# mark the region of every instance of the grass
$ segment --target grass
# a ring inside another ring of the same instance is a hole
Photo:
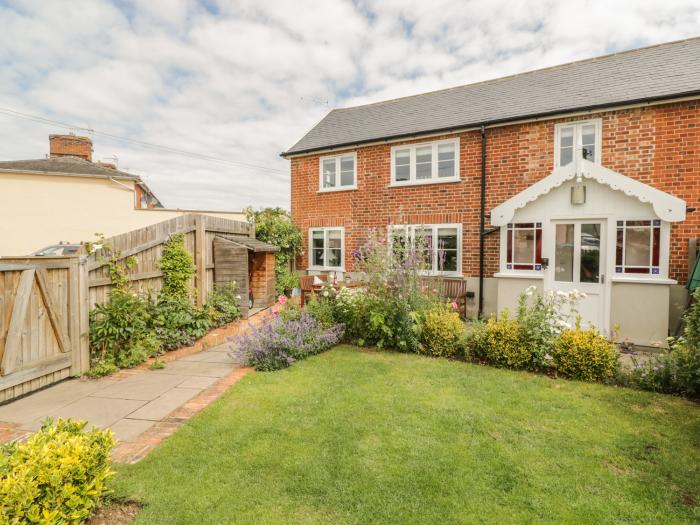
[[[619,388],[574,382],[419,356],[361,350],[342,346],[280,372],[251,374],[137,465],[120,467],[115,482],[117,496],[136,499],[146,504],[135,523],[259,523],[263,524],[428,523],[687,523],[700,521],[700,407],[682,399]]]

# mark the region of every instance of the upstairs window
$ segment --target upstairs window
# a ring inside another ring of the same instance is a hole
[[[405,185],[448,182],[453,182],[459,180],[459,166],[458,161],[459,143],[458,139],[443,141],[392,147],[391,185]]]
[[[320,158],[320,172],[319,191],[338,191],[352,189],[356,189],[356,153]]]
[[[422,261],[423,272],[429,275],[451,275],[455,276],[461,274],[461,253],[462,237],[460,224],[446,224],[442,225],[405,225],[391,226],[389,238],[394,261],[398,263],[402,262],[409,248],[415,249]]]
[[[324,270],[341,270],[344,266],[344,228],[337,228],[330,227],[326,228],[313,228],[309,230],[311,261],[311,267]]]
[[[574,156],[577,155],[591,162],[600,163],[601,133],[601,120],[594,120],[562,124],[555,125],[555,166],[558,167],[564,166],[574,161]]]
[[[506,270],[531,270],[540,271],[542,268],[542,222],[533,222],[531,223],[510,223],[507,225],[506,238]]]
[[[615,273],[646,274],[656,275],[660,274],[660,250],[661,220],[617,220],[616,262]]]

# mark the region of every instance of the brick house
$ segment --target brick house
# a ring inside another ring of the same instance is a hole
[[[588,293],[579,306],[583,318],[610,336],[617,325],[621,336],[643,346],[666,340],[687,300],[684,285],[700,231],[700,47],[700,37],[586,60],[498,79],[363,106],[333,110],[282,156],[291,160],[291,206],[293,221],[303,230],[308,248],[297,264],[308,272],[353,272],[352,251],[361,246],[371,228],[412,239],[426,237],[433,249],[431,274],[466,279],[475,296],[470,306],[471,315],[486,315],[514,306],[518,293],[531,284],[542,290],[580,290]]]

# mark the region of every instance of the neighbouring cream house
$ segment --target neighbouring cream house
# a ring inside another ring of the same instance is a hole
[[[109,237],[193,212],[236,220],[246,220],[243,212],[215,212],[164,208],[139,176],[117,170],[115,165],[92,161],[92,143],[90,138],[71,135],[50,135],[50,157],[42,159],[0,162],[0,256],[29,254],[48,245],[64,242],[76,243],[95,239],[97,232]]]

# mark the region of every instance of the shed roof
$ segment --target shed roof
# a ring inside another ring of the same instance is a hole
[[[228,235],[219,237],[221,237],[227,240],[244,246],[255,253],[264,252],[276,252],[280,251],[280,247],[251,237]]]
[[[333,147],[350,146],[383,139],[402,137],[543,116],[694,95],[700,95],[700,37],[696,37],[570,63],[496,79],[357,107],[334,109],[282,156],[305,153]]]

